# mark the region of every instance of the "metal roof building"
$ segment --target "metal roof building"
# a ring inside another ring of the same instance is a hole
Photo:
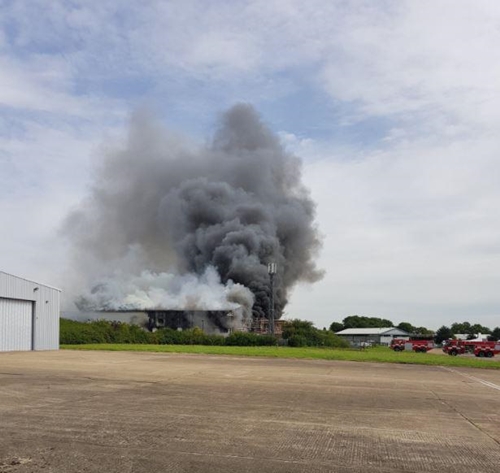
[[[372,343],[376,344],[389,345],[393,338],[409,339],[409,333],[398,328],[392,327],[387,327],[385,328],[351,328],[336,332],[336,334],[346,339],[353,345],[361,343]]]
[[[51,350],[59,349],[60,290],[56,288],[5,273],[0,271],[0,351]]]

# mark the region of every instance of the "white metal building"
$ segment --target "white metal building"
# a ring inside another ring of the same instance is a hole
[[[390,345],[393,338],[409,340],[409,333],[398,328],[392,327],[388,327],[384,328],[353,328],[345,329],[336,333],[338,335],[346,339],[353,345],[361,343],[369,343],[385,345]]]
[[[489,334],[485,334],[479,333],[478,334],[474,334],[474,338],[470,339],[469,340],[470,334],[454,334],[455,339],[462,340],[477,341],[487,341],[488,339]]]
[[[0,351],[51,350],[59,349],[60,290],[56,288],[18,277],[0,271]]]

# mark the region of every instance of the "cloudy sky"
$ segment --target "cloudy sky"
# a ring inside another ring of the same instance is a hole
[[[67,245],[58,234],[63,217],[82,199],[106,143],[119,141],[126,131],[129,114],[138,107],[152,107],[168,127],[203,143],[209,138],[222,111],[237,102],[251,102],[289,150],[304,158],[304,178],[318,206],[318,224],[325,239],[319,265],[327,271],[324,279],[315,285],[296,287],[286,316],[310,319],[321,327],[352,314],[380,316],[434,328],[458,319],[500,326],[500,43],[500,3],[495,0],[343,1],[256,0],[252,1],[143,1],[127,7],[120,1],[1,0],[0,7],[0,270],[62,286],[67,263]]]

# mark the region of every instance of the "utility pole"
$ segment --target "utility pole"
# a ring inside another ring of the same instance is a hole
[[[270,335],[274,335],[275,331],[274,302],[274,277],[277,271],[277,263],[268,263],[268,273],[270,277],[270,296],[269,319],[269,331],[268,329]]]

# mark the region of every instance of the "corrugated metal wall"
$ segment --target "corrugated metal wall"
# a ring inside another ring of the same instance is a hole
[[[33,303],[30,301],[24,301],[0,298],[0,351],[28,350],[32,350]]]
[[[59,328],[60,306],[60,290],[52,287],[17,277],[6,273],[0,272],[0,298],[32,302],[34,307],[33,349],[38,350],[53,350],[59,348]],[[0,330],[0,337],[9,335],[5,334]],[[0,328],[3,324],[0,317]]]

